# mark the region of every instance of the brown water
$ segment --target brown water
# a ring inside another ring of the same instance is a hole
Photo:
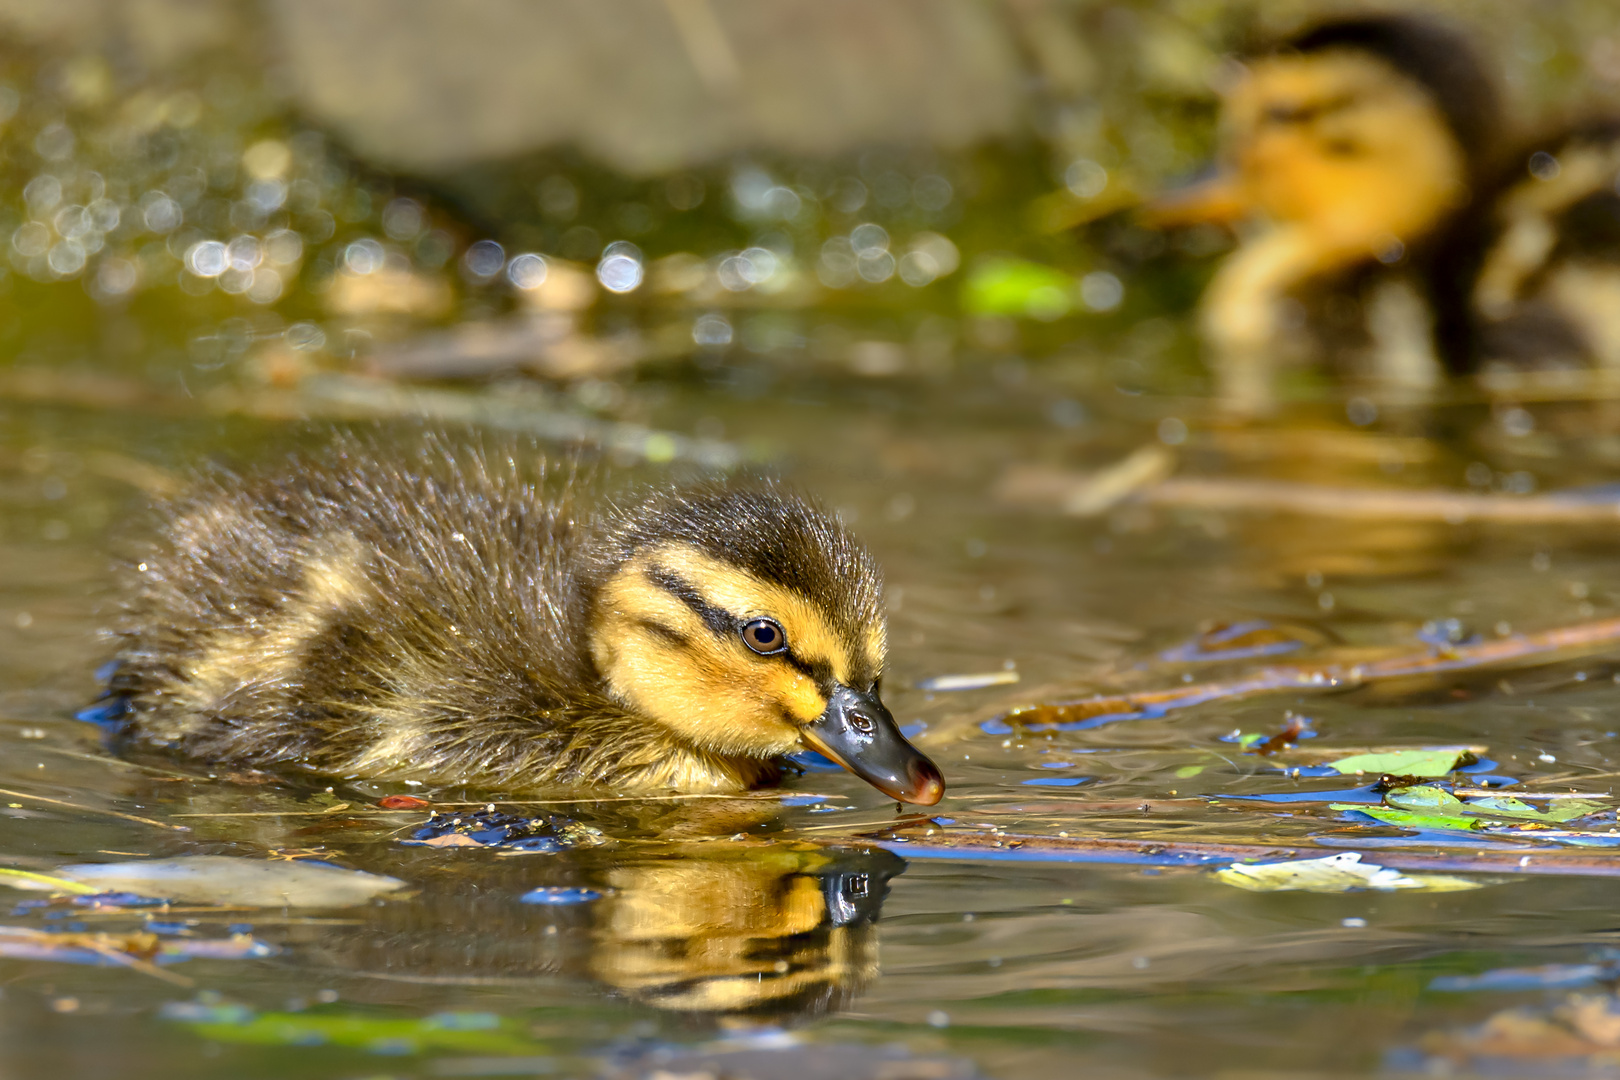
[[[1188,312],[1231,237],[1197,232],[1168,242],[1107,215],[1195,171],[1209,154],[1223,55],[1255,35],[1296,29],[1319,4],[893,4],[870,21],[803,20],[801,87],[758,72],[781,30],[712,4],[743,86],[775,87],[748,153],[680,144],[718,129],[696,105],[673,132],[645,96],[726,92],[728,64],[698,1],[662,4],[600,71],[530,62],[592,22],[490,24],[523,64],[481,59],[475,25],[453,43],[385,6],[91,1],[55,6],[0,3],[0,609],[0,872],[189,855],[317,861],[401,878],[407,892],[345,907],[82,906],[0,884],[0,1079],[544,1076],[649,1080],[1620,1075],[1613,812],[1620,649],[1479,667],[1478,650],[1620,615],[1611,526],[1472,524],[1124,504],[1088,518],[1061,514],[1061,495],[1017,501],[1008,490],[1111,466],[1146,448],[1181,480],[1241,478],[1514,496],[1611,482],[1620,456],[1609,389],[1588,380],[1566,402],[1483,402],[1471,386],[1431,408],[1375,408],[1322,377],[1295,379],[1279,416],[1239,426],[1214,413]],[[891,655],[884,696],[950,783],[937,808],[898,807],[846,773],[815,768],[756,798],[512,802],[499,793],[338,782],[114,753],[77,713],[97,698],[113,560],[147,529],[147,502],[203,460],[275,455],[345,419],[409,426],[418,419],[600,445],[640,477],[699,462],[764,464],[817,493],[866,540],[888,570]],[[1620,24],[1608,2],[1494,3],[1453,7],[1492,50],[1520,119],[1620,101]],[[1584,796],[1599,809],[1567,830],[1392,817],[1406,781],[1324,773],[1323,765],[1360,751],[1467,746],[1441,788]],[[1304,859],[1348,851],[1369,862],[1464,876],[1471,891],[1246,892],[1215,874],[1234,860]],[[539,98],[612,117],[612,138],[458,159],[461,113],[481,110],[476,133],[520,131]],[[1358,664],[1395,655],[1463,667],[1338,692],[1230,694],[1231,683],[1269,665]],[[479,832],[487,800],[568,840],[539,850],[413,845],[430,811],[377,805],[405,792]],[[807,160],[794,100],[824,101],[827,72],[853,79],[841,149]],[[1031,706],[1210,684],[1198,705],[1029,711]],[[401,138],[419,176],[350,156]],[[938,40],[967,51],[960,83],[940,84]],[[895,33],[943,12],[972,33]],[[149,965],[160,944],[216,954]],[[422,67],[403,80],[372,77],[403,55]],[[1300,738],[1270,757],[1255,744],[1287,730]],[[953,127],[961,93],[987,108]],[[918,134],[919,93],[941,131]]]
[[[1249,893],[1196,869],[903,848],[900,859],[876,846],[888,826],[922,821],[843,773],[811,771],[765,802],[578,804],[540,808],[601,829],[608,842],[547,855],[402,846],[425,812],[377,813],[375,800],[398,787],[217,774],[180,762],[112,758],[73,712],[93,697],[109,557],[141,522],[143,497],[109,475],[128,454],[165,469],[231,448],[250,455],[290,437],[277,425],[9,406],[0,463],[0,724],[5,866],[34,869],[142,855],[298,853],[405,878],[419,893],[350,910],[95,913],[20,908],[5,925],[119,931],[192,919],[191,936],[221,938],[232,924],[277,950],[267,958],[196,959],[164,969],[194,981],[179,987],[142,971],[0,959],[6,1076],[720,1075],[1025,1076],[1351,1075],[1436,1068],[1423,1040],[1469,1027],[1510,1004],[1560,999],[1549,991],[1449,993],[1429,989],[1435,977],[1600,958],[1615,936],[1611,879],[1494,875],[1486,888],[1461,893]],[[1115,687],[1165,687],[1266,662],[1169,663],[1160,656],[1216,623],[1266,620],[1308,650],[1414,642],[1423,622],[1455,616],[1489,636],[1500,621],[1526,630],[1610,615],[1619,586],[1603,534],[1467,527],[1321,526],[1302,519],[1129,511],[1091,522],[998,503],[989,492],[1007,461],[1103,462],[1155,437],[1157,416],[1194,407],[1106,393],[1085,402],[1091,420],[1074,429],[1044,419],[1057,389],[1033,379],[950,390],[853,382],[795,389],[768,408],[725,388],[663,388],[646,405],[657,424],[771,446],[791,474],[840,510],[885,562],[892,587],[890,705],[945,769],[951,790],[922,833],[1137,837],[1162,842],[1387,843],[1462,851],[1494,842],[1353,824],[1321,802],[1241,802],[1229,797],[1351,788],[1346,778],[1297,779],[1221,736],[1278,730],[1291,709],[1313,720],[1312,749],[1471,744],[1528,788],[1612,793],[1612,711],[1620,695],[1601,660],[1467,684],[1345,696],[1268,695],[1066,732],[987,734],[979,724],[1017,705]],[[1017,684],[932,694],[916,687],[929,676],[1017,672]],[[535,887],[588,888],[598,898],[552,907],[518,902]],[[1190,455],[1213,462],[1219,437],[1194,418]],[[1437,441],[1412,480],[1444,474],[1451,452]],[[1286,448],[1310,428],[1278,426],[1259,438]],[[1353,445],[1415,445],[1344,428]],[[419,791],[445,803],[470,798],[459,791]]]

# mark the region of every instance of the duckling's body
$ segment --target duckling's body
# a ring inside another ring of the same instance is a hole
[[[644,492],[620,503],[593,500],[586,486],[541,464],[538,455],[457,449],[429,436],[404,453],[349,439],[244,476],[215,471],[168,508],[159,538],[131,569],[112,691],[129,704],[128,736],[209,760],[257,765],[290,763],[333,776],[405,779],[505,788],[595,784],[623,791],[740,791],[776,780],[782,755],[804,747],[820,748],[897,797],[939,798],[938,772],[902,740],[876,695],[885,655],[880,573],[868,554],[836,521],[802,498],[774,484],[709,484]]]
[[[1249,63],[1227,91],[1223,111],[1223,169],[1213,182],[1161,202],[1158,217],[1165,224],[1223,220],[1239,225],[1241,244],[1218,270],[1202,301],[1200,317],[1222,398],[1243,408],[1261,407],[1270,399],[1275,368],[1293,362],[1326,362],[1350,378],[1390,388],[1431,389],[1445,375],[1507,364],[1620,363],[1620,321],[1611,302],[1620,294],[1620,225],[1596,235],[1576,219],[1620,212],[1614,185],[1620,166],[1620,125],[1598,123],[1524,142],[1507,134],[1495,84],[1465,36],[1442,24],[1415,16],[1379,15],[1328,21]]]
[[[1469,287],[1459,302],[1467,305],[1466,336],[1443,354],[1453,372],[1570,367],[1620,368],[1620,118],[1598,118],[1520,145],[1484,192],[1478,219],[1453,230],[1454,248],[1448,261],[1437,269]]]

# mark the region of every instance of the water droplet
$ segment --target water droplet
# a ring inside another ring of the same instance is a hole
[[[1108,183],[1109,177],[1107,170],[1094,161],[1082,158],[1071,163],[1065,171],[1064,178],[1065,184],[1074,195],[1083,199],[1093,199],[1104,191]]]
[[[633,245],[620,241],[609,245],[598,264],[596,270],[598,280],[606,290],[616,293],[627,293],[636,289],[643,281],[643,268],[639,250]]]
[[[11,244],[18,254],[30,258],[44,254],[49,249],[51,234],[48,227],[38,222],[28,222],[18,228],[13,234]]]
[[[887,231],[875,223],[864,223],[854,227],[849,236],[851,246],[858,255],[874,254],[888,251],[890,241]]]
[[[1120,306],[1124,297],[1124,286],[1118,277],[1105,271],[1095,271],[1084,276],[1080,283],[1080,294],[1082,303],[1090,310],[1096,312],[1106,312],[1114,310]]]
[[[396,198],[389,203],[383,212],[382,221],[384,232],[392,239],[402,242],[414,240],[424,232],[426,227],[426,216],[423,207],[414,200],[407,198]]]
[[[543,285],[548,275],[547,263],[542,256],[532,253],[523,253],[514,257],[507,265],[507,276],[510,283],[515,287],[522,290],[533,290]]]
[[[167,233],[180,226],[185,218],[180,204],[162,192],[148,191],[141,199],[142,220],[148,230],[160,234]]]
[[[721,315],[711,313],[702,315],[694,322],[692,334],[694,343],[705,346],[720,346],[729,345],[733,339],[733,330],[729,322]]]
[[[506,262],[504,249],[495,240],[479,240],[470,246],[463,256],[463,266],[470,275],[478,279],[489,279],[501,272]]]
[[[55,273],[65,277],[75,275],[83,269],[88,259],[84,247],[72,240],[65,240],[53,246],[47,257],[47,263]]]
[[[210,279],[219,277],[228,267],[226,244],[218,241],[208,240],[195,243],[187,249],[184,259],[187,269],[196,276]]]

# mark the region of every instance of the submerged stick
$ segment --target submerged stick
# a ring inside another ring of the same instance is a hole
[[[1234,679],[1178,686],[1169,689],[1096,696],[1073,701],[1039,704],[1014,709],[1000,718],[1008,724],[1037,730],[1050,727],[1074,731],[1120,720],[1161,717],[1170,711],[1216,700],[1231,700],[1280,691],[1344,691],[1379,682],[1418,677],[1488,671],[1509,667],[1537,665],[1620,648],[1620,618],[1576,624],[1477,644],[1434,649],[1359,662],[1271,666]]]
[[[1313,858],[1344,852],[1359,852],[1365,861],[1403,871],[1419,871],[1602,877],[1620,877],[1620,858],[1545,847],[1459,852],[1399,850],[1370,845],[1309,843],[1289,845],[1087,837],[1071,837],[953,832],[932,835],[901,830],[866,840],[906,858],[940,858],[1059,863],[1116,863],[1172,867],[1217,867],[1241,862],[1280,861]]]
[[[223,415],[275,420],[424,419],[440,423],[462,424],[529,435],[546,442],[595,446],[657,463],[682,460],[717,469],[733,468],[745,460],[742,451],[731,444],[577,414],[503,391],[482,392],[411,386],[380,378],[337,374],[308,376],[292,390],[219,388],[197,396],[163,391],[140,380],[28,367],[0,371],[0,400],[169,416]],[[104,461],[98,466],[138,485],[164,485],[159,475]]]
[[[389,809],[365,807],[353,807],[345,811],[351,816],[396,816],[402,814],[418,814],[424,810],[453,810],[484,807],[573,806],[610,803],[678,802],[706,800],[776,802],[784,797],[847,800],[847,795],[791,791],[783,789],[729,793],[708,792],[651,794],[632,796],[583,796],[575,798],[523,800],[497,798],[472,801],[443,802],[430,800],[426,807]],[[282,810],[239,812],[190,812],[173,815],[178,818],[206,817],[210,818],[324,816],[333,812],[332,808],[317,810]]]
[[[1462,524],[1473,522],[1526,525],[1541,524],[1611,524],[1620,521],[1620,499],[1570,493],[1512,496],[1434,489],[1422,490],[1318,484],[1277,480],[1207,477],[1153,479],[1152,474],[1139,468],[1127,471],[1153,481],[1130,486],[1120,484],[1120,468],[1137,460],[1139,453],[1093,475],[1026,465],[1008,470],[996,487],[998,497],[1011,502],[1052,504],[1071,516],[1086,517],[1104,513],[1121,501],[1170,508],[1269,513],[1356,520],[1394,520]]]
[[[1272,480],[1186,478],[1172,479],[1142,490],[1138,496],[1143,502],[1158,506],[1286,513],[1320,517],[1438,522],[1456,525],[1471,522],[1514,524],[1559,524],[1612,523],[1620,520],[1620,502],[1610,497],[1600,499],[1568,494],[1511,496],[1437,490],[1411,490],[1325,485]]]

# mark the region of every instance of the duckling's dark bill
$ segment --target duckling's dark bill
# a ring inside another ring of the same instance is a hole
[[[802,738],[806,744],[894,799],[921,805],[935,805],[946,790],[940,770],[904,738],[889,711],[875,695],[841,687],[835,692],[822,715],[804,729]]]

